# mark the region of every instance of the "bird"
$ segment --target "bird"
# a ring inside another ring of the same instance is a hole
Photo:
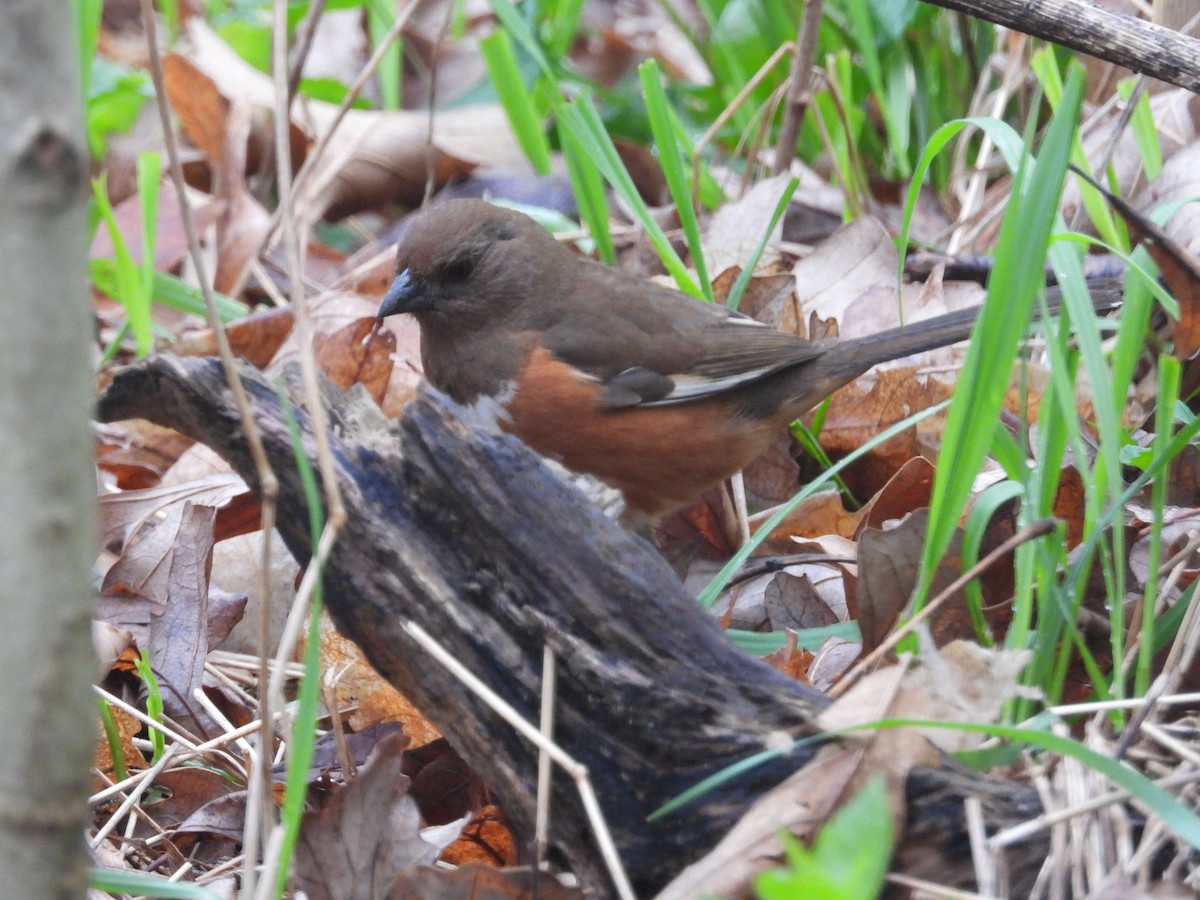
[[[978,308],[951,313],[860,338],[808,340],[571,251],[526,214],[479,200],[458,199],[428,206],[415,216],[397,248],[395,278],[378,308],[378,319],[406,312],[418,321],[424,375],[429,383],[464,407],[496,410],[499,427],[572,471],[589,474],[622,493],[628,522],[650,524],[688,505],[759,457],[792,421],[877,364],[962,341],[969,337]]]

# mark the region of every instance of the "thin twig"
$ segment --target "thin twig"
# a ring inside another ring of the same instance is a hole
[[[168,106],[154,16],[152,0],[142,0],[141,9],[151,71],[166,151],[188,245],[190,259],[196,273],[227,384],[236,405],[260,485],[261,521],[263,537],[263,559],[260,568],[260,592],[264,599],[270,596],[269,573],[270,536],[273,532],[278,492],[278,481],[269,463],[240,379],[231,347],[216,306],[194,222],[178,151],[178,145]],[[247,815],[247,830],[244,834],[244,848],[251,859],[246,871],[254,872],[255,823],[253,793]],[[260,713],[263,724],[261,756],[268,757],[271,737],[269,723],[271,719],[269,707],[261,707],[267,698],[260,695]],[[263,778],[263,790],[270,780]]]
[[[326,151],[333,136],[365,86],[375,72],[387,51],[396,40],[412,15],[421,4],[421,0],[413,0],[399,15],[346,93],[324,132],[319,135],[315,145],[296,174],[292,188],[296,196],[306,196],[313,170]],[[282,203],[272,214],[270,222],[259,237],[255,249],[249,256],[258,257],[279,226],[283,207]],[[235,286],[234,295],[241,290],[247,273],[243,270],[243,281]]]
[[[547,851],[551,800],[552,761],[547,751],[539,747],[536,818],[535,823],[535,868],[540,870]],[[540,718],[540,731],[548,743],[553,741],[557,670],[555,653],[547,641],[543,651],[542,692]]]
[[[754,91],[784,57],[795,49],[790,41],[779,47],[763,64],[755,74],[739,92],[695,143],[693,150],[693,206],[698,206],[698,186],[700,182],[700,164],[703,151],[744,103],[750,98]]]
[[[778,175],[788,170],[795,155],[795,148],[803,118],[812,100],[812,71],[823,10],[823,0],[807,0],[799,25],[788,80],[788,88],[773,166],[773,174]]]
[[[425,650],[520,734],[536,746],[567,772],[575,784],[617,893],[624,900],[632,900],[636,897],[629,882],[591,783],[587,769],[523,718],[516,710],[438,643],[424,628],[411,620],[402,623],[406,632]]]
[[[317,29],[326,7],[326,0],[312,0],[296,31],[297,42],[291,55],[287,91],[287,105],[289,109],[293,100],[297,94],[300,80],[313,45]]]
[[[175,745],[166,750],[157,762],[150,768],[143,772],[139,782],[105,823],[90,840],[90,846],[93,850],[98,847],[116,826],[120,822],[124,820],[126,816],[174,756]]]

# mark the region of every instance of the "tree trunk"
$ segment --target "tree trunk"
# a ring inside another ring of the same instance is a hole
[[[82,131],[77,42],[66,3],[12,0],[0,7],[0,251],[5,293],[0,305],[0,608],[3,612],[0,646],[5,672],[0,698],[0,861],[5,898],[79,898],[87,890],[84,845],[89,764],[96,734],[89,684],[94,676],[90,633],[91,565],[95,557],[93,504],[95,492],[89,419],[92,395],[88,345],[92,324],[85,292],[85,216],[86,152]]]

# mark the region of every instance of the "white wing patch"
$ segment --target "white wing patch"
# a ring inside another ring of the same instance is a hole
[[[662,405],[686,401],[722,392],[759,379],[786,366],[776,364],[742,371],[718,378],[714,378],[697,375],[670,375],[675,385],[670,393],[660,399],[642,404],[646,406]]]

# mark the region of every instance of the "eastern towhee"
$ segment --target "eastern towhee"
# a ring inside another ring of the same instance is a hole
[[[464,406],[492,398],[505,409],[499,424],[539,452],[575,471],[590,473],[623,493],[629,518],[651,521],[687,504],[758,457],[788,424],[839,388],[877,364],[967,339],[978,310],[964,310],[853,340],[806,340],[774,329],[745,316],[573,253],[526,215],[476,200],[455,200],[428,208],[414,220],[398,249],[395,280],[379,308],[378,317],[408,312],[419,322],[424,375],[436,387]]]

